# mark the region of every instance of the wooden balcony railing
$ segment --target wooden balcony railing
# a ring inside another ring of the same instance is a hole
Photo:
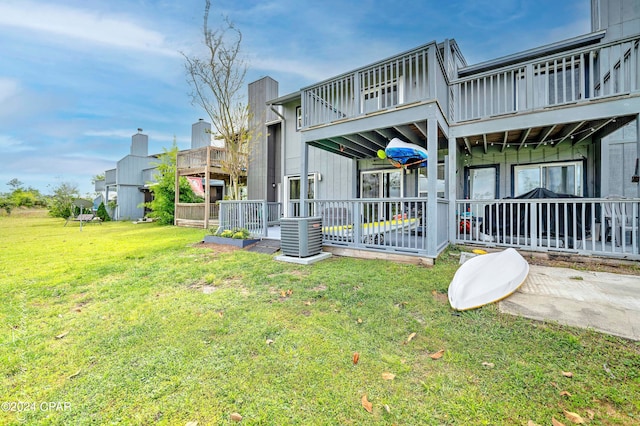
[[[206,147],[178,152],[177,159],[177,169],[200,168],[207,166],[207,155],[210,159],[209,164],[212,167],[221,167],[226,158],[226,149],[210,146],[212,147]]]

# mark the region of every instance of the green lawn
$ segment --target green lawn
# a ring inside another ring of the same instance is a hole
[[[233,424],[231,413],[243,415],[241,424],[356,425],[370,424],[425,425],[526,425],[528,421],[549,426],[554,418],[566,425],[573,424],[566,413],[576,413],[591,425],[640,424],[640,344],[594,332],[542,323],[500,314],[494,306],[454,315],[446,300],[446,289],[457,267],[457,258],[446,252],[433,268],[335,257],[308,267],[277,262],[271,256],[240,251],[221,253],[195,246],[205,231],[145,224],[113,223],[63,226],[64,220],[17,213],[0,219],[0,424],[152,424],[183,425],[196,420],[198,425]],[[362,407],[363,394],[372,404],[371,414]],[[429,355],[444,349],[442,358],[433,360]],[[353,364],[353,352],[359,352],[359,363]]]

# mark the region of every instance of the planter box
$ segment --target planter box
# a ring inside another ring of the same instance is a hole
[[[212,243],[226,245],[230,245],[242,248],[251,245],[260,241],[259,239],[238,239],[228,238],[211,235],[204,235],[204,243]]]

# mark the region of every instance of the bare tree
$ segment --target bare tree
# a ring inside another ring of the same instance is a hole
[[[218,138],[224,141],[226,152],[222,167],[225,172],[229,174],[231,185],[231,199],[240,199],[239,182],[240,177],[247,172],[249,145],[254,133],[249,129],[250,115],[248,105],[243,102],[244,81],[248,65],[241,56],[242,33],[228,18],[224,18],[224,26],[212,31],[208,25],[210,6],[210,0],[205,0],[205,6],[203,28],[204,41],[207,52],[203,57],[189,56],[183,53],[186,63],[187,79],[191,88],[192,104],[201,106],[210,117]]]

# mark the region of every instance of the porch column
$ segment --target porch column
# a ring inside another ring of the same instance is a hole
[[[639,161],[640,157],[640,114],[636,115],[636,162]],[[640,183],[636,183],[636,197],[640,198]],[[636,171],[634,165],[634,175]]]
[[[448,239],[451,244],[456,240],[456,211],[457,189],[457,179],[456,175],[457,165],[457,146],[455,137],[450,136],[448,140],[448,165],[446,178],[446,183],[447,197],[449,201],[448,216],[449,214]]]
[[[206,162],[206,168],[204,184],[205,199],[204,212],[204,229],[208,229],[209,222],[210,216],[210,180],[211,158],[211,147],[207,147],[206,153],[207,157]]]
[[[308,208],[307,204],[308,194],[308,152],[309,148],[304,134],[302,136],[301,168],[300,166],[300,217],[308,217]]]
[[[427,121],[427,150],[428,154],[427,171],[428,180],[427,185],[428,194],[427,199],[427,255],[435,257],[437,254],[437,227],[438,223],[437,210],[437,177],[438,155],[437,124],[437,119],[430,117]]]

